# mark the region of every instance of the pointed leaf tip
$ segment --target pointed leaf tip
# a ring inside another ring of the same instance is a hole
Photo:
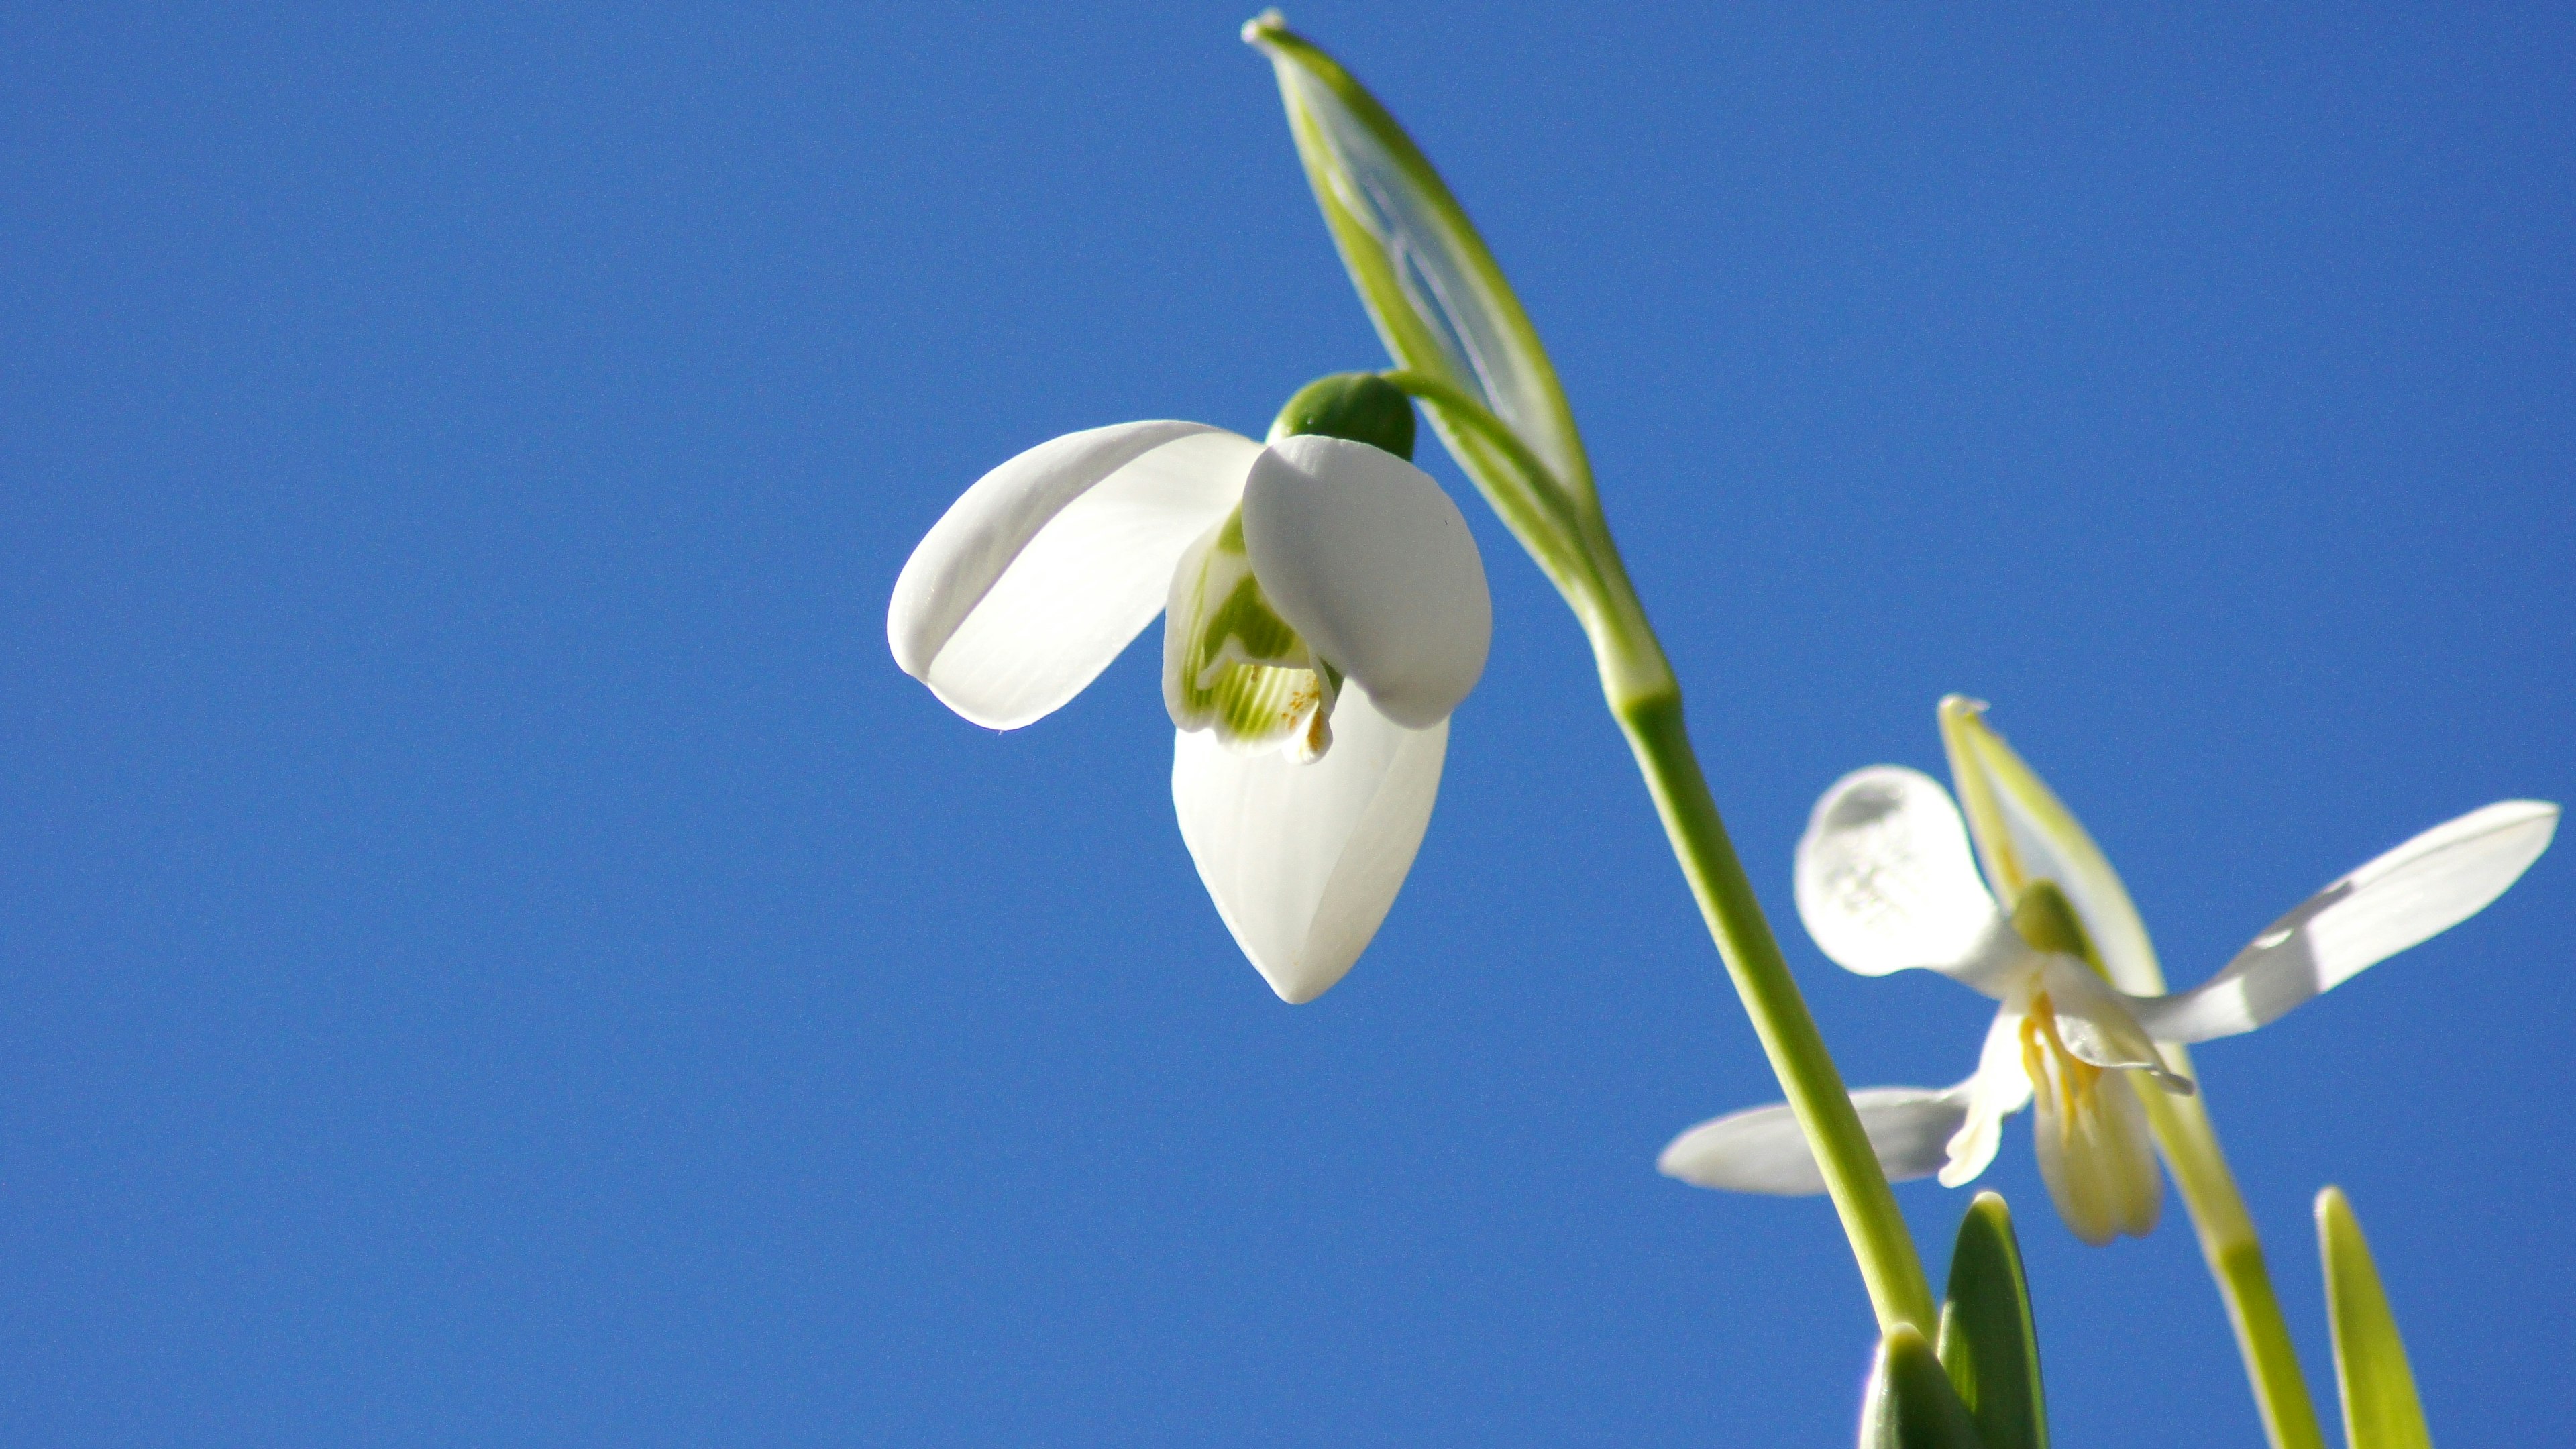
[[[2327,1289],[2338,1387],[2350,1449],[2431,1449],[2431,1441],[2405,1350],[2366,1240],[2342,1190],[2329,1185],[2316,1198],[2316,1216]]]
[[[2034,1321],[2028,1302],[2027,1282],[2005,1200],[1997,1193],[1981,1192],[1963,1217],[1954,1251],[1939,1332],[1938,1357],[1987,1449],[2045,1449],[2047,1439],[2044,1400]]]
[[[1916,1327],[1901,1323],[1890,1330],[1879,1345],[1864,1399],[1857,1442],[1859,1449],[1984,1449],[1973,1420],[1958,1396],[1933,1349]]]

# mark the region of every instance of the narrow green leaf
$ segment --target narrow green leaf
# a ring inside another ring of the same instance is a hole
[[[1981,1192],[1961,1221],[1939,1326],[1938,1358],[1971,1416],[1986,1449],[2045,1449],[2047,1437],[2044,1399],[2034,1319],[2028,1301],[2027,1282],[2005,1200],[1997,1193]]]
[[[1934,1352],[1916,1328],[1900,1323],[1881,1340],[1864,1399],[1857,1444],[1859,1449],[1984,1449],[1975,1425]]]
[[[1553,484],[1571,498],[1589,496],[1589,466],[1554,370],[1523,308],[1459,203],[1393,116],[1332,57],[1290,29],[1274,10],[1245,25],[1244,38],[1272,60],[1296,144],[1335,244],[1388,350],[1403,366],[1452,387],[1507,424],[1554,474]],[[1489,441],[1444,420],[1435,408],[1432,418],[1449,448],[1487,491],[1517,486],[1516,472]]]
[[[2316,1200],[2316,1217],[2327,1288],[2338,1385],[2350,1449],[2430,1449],[2431,1441],[2401,1338],[2364,1236],[2341,1189],[2329,1185]]]

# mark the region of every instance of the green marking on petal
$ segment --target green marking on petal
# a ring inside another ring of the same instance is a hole
[[[1167,708],[1176,726],[1184,731],[1211,730],[1230,748],[1247,753],[1276,748],[1302,762],[1322,757],[1331,744],[1329,719],[1343,676],[1316,658],[1307,644],[1268,601],[1251,569],[1239,507],[1183,558],[1167,608],[1164,686]]]

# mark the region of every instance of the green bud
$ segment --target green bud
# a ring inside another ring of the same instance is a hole
[[[1368,444],[1406,460],[1412,459],[1416,436],[1416,419],[1411,398],[1373,373],[1357,372],[1327,375],[1302,387],[1279,412],[1269,432],[1269,441],[1305,434],[1331,436]]]

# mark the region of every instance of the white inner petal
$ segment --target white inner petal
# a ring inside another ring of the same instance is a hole
[[[1966,1090],[1966,1111],[1958,1130],[1945,1146],[1947,1160],[1938,1177],[1944,1187],[1960,1187],[1983,1173],[1999,1150],[2003,1120],[2028,1105],[2033,1091],[2021,1055],[2021,1027],[2031,994],[2026,981],[2011,993],[1997,1013],[1982,1044],[1977,1069],[1964,1086]]]
[[[2145,1111],[2124,1073],[2087,1064],[2066,1049],[2049,996],[2042,992],[2020,1024],[2025,1072],[2033,1091],[2035,1148],[2041,1175],[2070,1230],[2089,1245],[2103,1246],[2122,1234],[2142,1236],[2152,1230],[2160,1214],[2162,1178],[2152,1150]]]

